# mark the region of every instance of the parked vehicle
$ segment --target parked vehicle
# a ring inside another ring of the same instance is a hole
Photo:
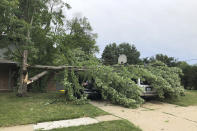
[[[152,87],[150,85],[146,85],[142,83],[141,82],[140,78],[138,78],[138,80],[137,85],[141,88],[143,92],[141,96],[146,96],[147,97],[152,96],[156,96],[156,90]]]
[[[89,100],[90,99],[94,100],[101,99],[101,92],[99,90],[95,89],[91,82],[87,81],[85,82],[83,82],[82,85],[85,89],[84,88],[84,93],[87,94]]]

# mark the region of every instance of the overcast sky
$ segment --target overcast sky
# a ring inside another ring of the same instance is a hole
[[[168,56],[172,56],[180,60],[197,59],[197,4],[197,0],[66,0],[72,6],[71,10],[67,11],[66,15],[68,16],[87,17],[94,30],[94,32],[98,34],[97,44],[100,48],[100,52],[98,56],[101,56],[103,50],[106,45],[113,42],[119,43],[123,42],[127,42],[135,45],[141,53],[141,57],[149,57],[159,53],[167,54]],[[197,63],[197,60],[195,61],[189,61],[189,63]]]

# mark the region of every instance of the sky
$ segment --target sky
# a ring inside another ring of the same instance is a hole
[[[72,9],[64,12],[68,18],[75,17],[86,17],[89,21],[94,30],[94,32],[98,34],[97,43],[100,49],[100,53],[96,56],[100,57],[105,46],[110,43],[115,42],[119,44],[123,42],[127,42],[131,44],[134,44],[141,54],[141,58],[154,56],[156,54],[160,53],[175,57],[179,60],[189,60],[188,62],[191,64],[197,63],[197,60],[191,60],[189,59],[197,59],[197,0],[64,0],[71,5]]]

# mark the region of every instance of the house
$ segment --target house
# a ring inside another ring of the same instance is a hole
[[[11,60],[6,60],[5,57],[4,53],[7,52],[7,48],[0,48],[0,92],[14,91],[16,88],[17,84],[17,80],[19,77],[19,68],[20,68],[18,63],[17,62],[9,61]],[[54,73],[48,73],[49,76],[46,89],[48,91],[55,91],[56,89],[56,84],[54,79],[55,75]],[[12,45],[10,45],[9,48],[13,50],[14,50],[14,46]],[[31,87],[33,88],[30,83],[30,89]]]
[[[6,60],[4,54],[7,50],[6,48],[0,48],[0,92],[5,91],[14,91],[16,89],[17,85],[17,81],[19,77],[19,70],[20,68],[19,63],[8,60]],[[47,83],[45,89],[47,91],[56,91],[62,88],[62,85],[56,82],[55,78],[58,73],[56,73],[60,70],[58,69],[48,71],[47,70],[49,69],[43,69],[43,71],[47,71],[47,72],[46,74],[48,75]],[[28,84],[29,91],[30,90],[34,88],[34,85],[32,84]],[[14,46],[9,46],[10,49],[14,50]],[[29,79],[30,81],[33,76],[28,76],[30,77]],[[40,81],[36,82],[39,84]],[[42,76],[41,78],[38,79],[42,79]],[[34,70],[36,70],[35,68]]]
[[[5,91],[10,91],[14,89],[16,81],[16,76],[18,72],[18,64],[15,62],[9,60],[5,60],[4,57],[4,53],[8,50],[5,48],[0,48],[0,92]]]
[[[16,88],[17,84],[17,80],[19,77],[19,70],[20,68],[18,63],[17,62],[9,61],[11,60],[0,59],[0,92],[14,91]],[[47,85],[46,90],[49,91],[56,91],[56,84],[54,78],[55,78],[55,74],[53,72],[48,74],[49,76],[47,81]],[[31,85],[29,86],[33,88]]]

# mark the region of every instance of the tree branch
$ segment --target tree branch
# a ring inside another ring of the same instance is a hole
[[[49,66],[37,65],[33,65],[35,66],[30,66],[30,68],[44,69],[47,70],[62,70],[67,68],[67,69],[71,70],[80,71],[84,71],[89,69],[91,69],[86,67],[72,66]]]
[[[23,57],[21,56],[19,56],[12,51],[9,47],[7,47],[8,49],[11,53],[12,54],[16,57],[21,58]]]
[[[42,72],[39,74],[38,74],[35,76],[31,78],[27,81],[27,85],[32,83],[45,75],[48,74],[48,71],[44,71]]]

